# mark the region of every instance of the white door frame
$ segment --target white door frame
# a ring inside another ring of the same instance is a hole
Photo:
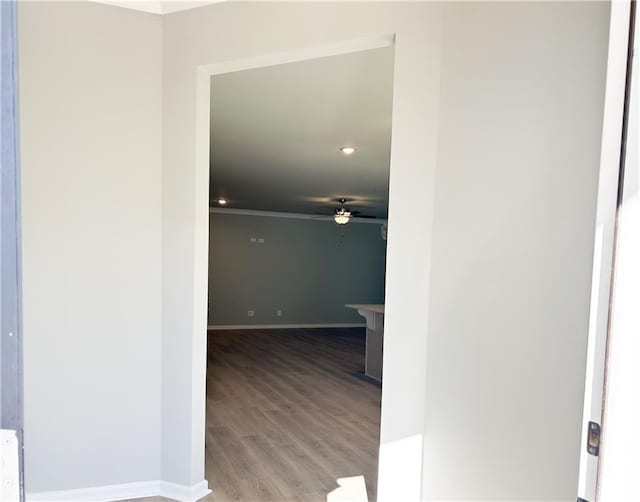
[[[640,380],[640,366],[638,362],[640,355],[640,310],[637,305],[640,293],[640,83],[638,61],[639,51],[638,44],[639,38],[637,4],[633,4],[634,16],[632,20],[635,30],[631,32],[630,38],[633,42],[628,74],[626,130],[623,142],[621,187],[618,200],[614,271],[605,374],[605,391],[602,434],[602,443],[598,474],[596,500],[603,502],[638,500],[638,474],[640,468],[638,424],[640,424],[640,398],[637,385]]]
[[[610,320],[610,306],[615,248],[616,220],[621,160],[621,149],[627,75],[627,57],[629,37],[630,0],[611,1],[608,57],[601,146],[601,155],[596,216],[587,357],[579,475],[578,498],[590,502],[596,502],[599,456],[587,451],[591,423],[599,428],[602,423],[607,342]]]
[[[207,333],[208,259],[209,222],[210,144],[210,110],[211,76],[235,72],[346,54],[356,52],[393,46],[395,42],[395,34],[382,34],[338,43],[311,47],[304,49],[199,66],[197,70],[196,121],[195,216],[195,259],[196,277],[201,278],[194,288],[194,333]],[[418,457],[404,459],[406,463],[403,468],[420,476],[422,459]],[[388,466],[390,472],[386,478],[395,479],[393,470],[398,469],[390,463],[380,462],[378,480],[384,477]],[[400,410],[393,410],[385,409],[386,414],[404,413]],[[415,460],[420,461],[418,465],[409,465]],[[417,480],[416,493],[419,491],[419,478]],[[421,442],[418,451],[422,450]]]

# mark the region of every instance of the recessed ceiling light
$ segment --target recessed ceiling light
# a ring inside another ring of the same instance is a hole
[[[356,148],[348,146],[344,146],[340,148],[340,150],[341,152],[346,155],[350,155],[354,153]]]
[[[223,198],[219,198],[217,201],[218,204],[221,205],[225,205],[227,204],[227,200]]]

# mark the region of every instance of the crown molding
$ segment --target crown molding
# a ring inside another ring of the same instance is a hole
[[[319,221],[333,221],[333,215],[326,215],[328,216],[299,213],[277,212],[256,210],[210,207],[208,212],[214,213],[238,215],[267,217],[278,218],[301,219]],[[372,224],[382,225],[387,224],[387,219],[371,218],[367,218],[351,217],[349,224],[355,223]]]

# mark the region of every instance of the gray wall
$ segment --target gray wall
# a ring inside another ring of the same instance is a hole
[[[344,303],[384,303],[385,243],[380,236],[380,226],[376,224],[351,223],[343,228],[330,221],[216,213],[212,213],[210,218],[209,325],[361,323],[365,320],[354,311],[344,307]],[[250,241],[252,237],[256,239],[264,238],[264,243]],[[248,317],[247,310],[255,311],[255,317]],[[275,315],[278,309],[282,309],[282,318]]]

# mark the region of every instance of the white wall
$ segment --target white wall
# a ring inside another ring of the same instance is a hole
[[[595,211],[608,37],[608,4],[598,3],[477,3],[449,5],[445,19],[436,198],[428,353],[427,414],[425,429],[423,496],[429,500],[576,500]]]
[[[20,2],[19,9],[19,61],[23,215],[25,431],[26,486],[28,493],[158,479],[160,475],[161,209],[160,133],[161,115],[161,19],[152,15],[85,2],[51,3]]]
[[[199,482],[203,475],[206,290],[208,171],[195,171],[196,80],[199,66],[353,40],[360,37],[396,33],[393,126],[390,190],[390,214],[386,295],[385,381],[383,388],[381,480],[380,495],[394,500],[419,498],[426,371],[426,325],[424,321],[428,299],[433,187],[435,168],[440,65],[441,7],[437,4],[230,3],[222,3],[164,17],[163,138],[163,381],[163,477],[182,484]],[[402,469],[394,483],[385,484],[390,468],[400,465],[385,454],[393,451],[412,469]]]
[[[386,294],[387,303],[379,495],[381,500],[415,500],[421,497],[422,456],[425,460],[423,497],[442,500],[573,499],[576,480],[593,227],[606,48],[607,7],[600,4],[460,4],[447,7],[443,53],[443,6],[433,3],[224,3],[162,17],[88,3],[20,4],[20,32],[24,230],[25,374],[28,490],[40,491],[161,478],[189,486],[203,480],[208,206],[208,169],[196,171],[197,67],[390,33],[396,35],[388,256]],[[430,274],[436,164],[438,168],[433,279]]]

